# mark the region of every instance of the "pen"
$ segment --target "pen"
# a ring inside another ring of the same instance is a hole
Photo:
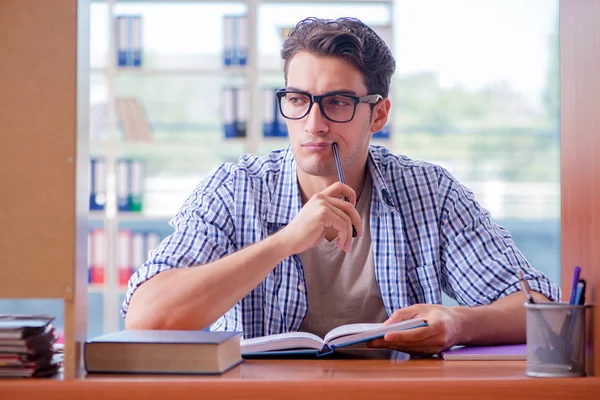
[[[585,300],[586,280],[584,279],[579,279],[577,283],[576,290],[576,291],[572,305],[583,305],[585,304]]]
[[[556,348],[555,344],[560,343],[560,338],[556,335],[543,314],[538,309],[533,315],[541,326],[539,326],[543,340],[542,339],[543,345],[548,347],[540,347],[535,350],[537,357],[546,361],[552,360],[553,354],[556,351],[563,351],[562,347]],[[529,304],[536,304],[536,303],[532,296],[530,287],[525,279],[523,271],[519,270],[518,275],[521,288]]]
[[[580,276],[581,269],[578,265],[574,268],[572,284],[569,303],[571,305],[576,305],[576,292]]]
[[[339,157],[339,154],[337,148],[337,143],[333,142],[332,144],[332,148],[339,179],[340,182],[344,184],[346,183],[343,171]],[[357,232],[354,225],[352,225],[352,237],[356,237],[357,236]],[[343,199],[347,202],[349,202],[349,200],[345,195]]]
[[[522,270],[518,271],[520,285],[523,292],[526,298],[527,302],[531,304],[535,304],[535,302],[532,296],[528,285],[525,279],[524,278],[524,274]]]

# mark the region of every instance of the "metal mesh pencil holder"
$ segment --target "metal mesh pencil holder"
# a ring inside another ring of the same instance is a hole
[[[572,377],[585,376],[585,343],[586,311],[592,305],[571,305],[567,303],[525,303],[526,311],[527,345],[527,362],[526,375],[537,377]]]

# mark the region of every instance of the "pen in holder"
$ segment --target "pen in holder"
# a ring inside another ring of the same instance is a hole
[[[527,364],[526,375],[537,377],[572,377],[585,376],[585,344],[586,310],[592,305],[572,305],[568,303],[557,303],[546,302],[542,303],[525,303],[527,330]]]

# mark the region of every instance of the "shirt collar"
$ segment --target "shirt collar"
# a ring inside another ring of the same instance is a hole
[[[296,164],[292,150],[289,144],[283,158],[279,175],[272,195],[267,214],[267,222],[272,223],[287,224],[297,215],[301,208],[301,197],[297,179]]]
[[[376,209],[378,213],[381,207],[388,212],[392,212],[397,211],[395,202],[385,177],[387,165],[383,160],[381,152],[377,152],[377,147],[370,146],[369,151],[367,164],[372,178],[373,196],[372,194],[374,200],[380,200],[376,202]]]
[[[291,149],[291,145],[288,145],[283,158],[280,173],[277,179],[277,183],[273,192],[267,213],[267,222],[272,223],[287,224],[297,215],[301,208],[301,197],[297,179],[296,164],[293,153]],[[386,211],[393,212],[396,208],[392,197],[384,177],[384,170],[385,166],[375,148],[370,145],[367,163],[372,178],[373,198],[374,200],[378,199],[376,211],[379,212],[381,206]]]

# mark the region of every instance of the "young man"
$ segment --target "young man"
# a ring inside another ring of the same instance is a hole
[[[303,20],[290,33],[282,48],[286,89],[279,92],[280,110],[287,120],[291,146],[260,157],[245,155],[235,164],[225,164],[199,185],[172,221],[175,230],[131,278],[122,310],[128,329],[187,329],[242,330],[246,338],[297,330],[309,331],[321,335],[339,324],[358,322],[393,322],[422,316],[430,326],[391,334],[370,344],[414,353],[433,354],[457,344],[511,343],[525,341],[524,296],[519,292],[518,271],[522,270],[538,301],[560,300],[560,288],[527,263],[505,230],[490,221],[489,213],[474,200],[473,194],[441,167],[390,154],[386,148],[370,145],[370,137],[386,124],[391,106],[387,93],[396,64],[386,44],[369,28],[358,20],[346,18],[333,21],[316,19]],[[337,143],[347,184],[339,183],[331,144]],[[440,306],[442,290],[458,301],[461,307]]]

